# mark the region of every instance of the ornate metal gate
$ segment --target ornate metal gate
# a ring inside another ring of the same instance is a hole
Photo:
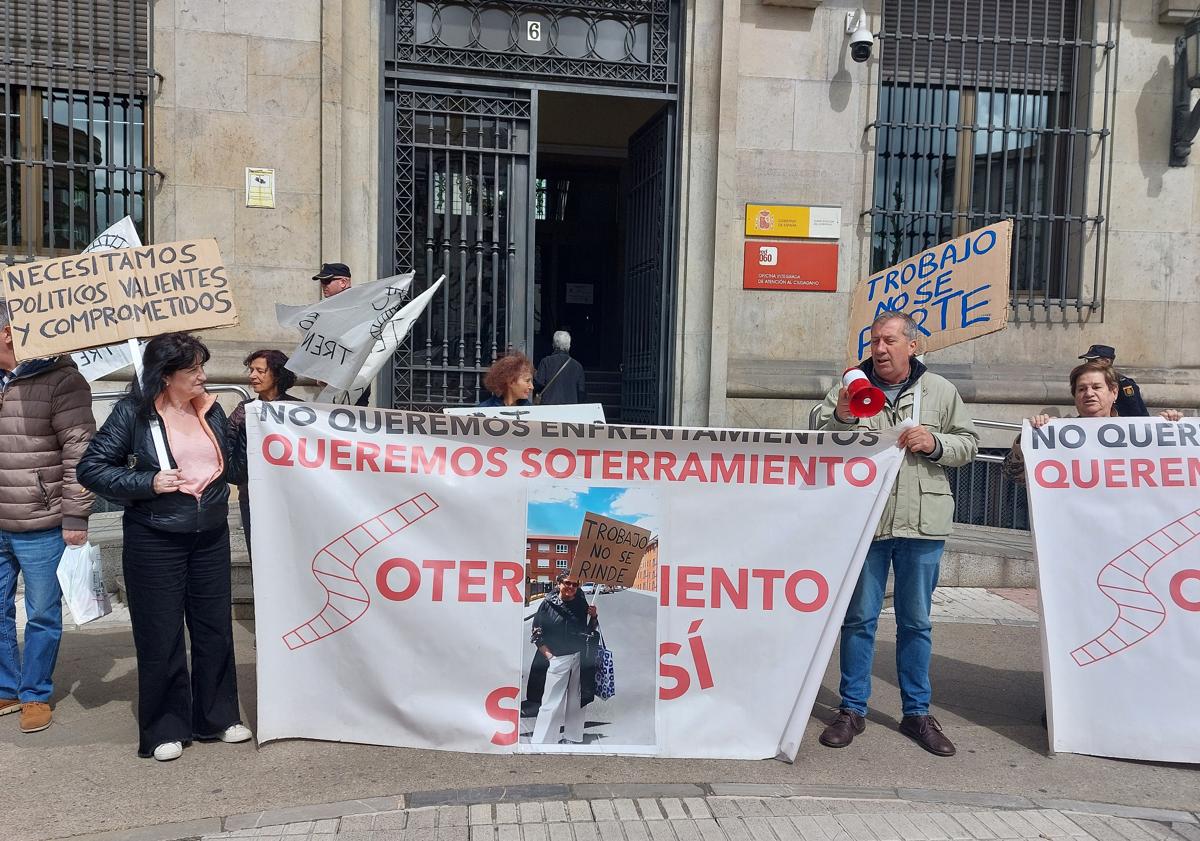
[[[382,0],[384,104],[381,117],[386,178],[381,185],[381,243],[392,242],[392,253],[380,261],[383,274],[415,270],[414,295],[445,274],[446,281],[383,377],[382,400],[397,408],[435,411],[443,406],[472,405],[482,397],[481,376],[497,355],[511,346],[528,350],[533,330],[533,179],[536,151],[538,91],[541,85],[641,95],[673,102],[678,92],[682,0],[577,0],[548,3],[540,0]],[[675,130],[671,105],[632,141],[633,182],[628,227],[634,239],[627,250],[625,381],[622,386],[624,419],[655,423],[667,421],[668,333],[664,331],[669,290]]]
[[[626,201],[627,226],[626,231],[624,329],[621,389],[621,420],[626,423],[664,424],[668,419],[667,387],[669,366],[669,327],[670,303],[668,279],[673,261],[674,108],[669,104],[630,139],[628,161],[631,179]]]
[[[395,166],[391,187],[393,254],[393,272],[415,270],[413,294],[419,294],[444,274],[447,279],[397,355],[392,369],[391,398],[393,407],[434,412],[444,406],[473,405],[481,398],[481,374],[506,347],[524,345],[528,329],[526,290],[530,177],[532,101],[529,91],[410,86],[389,79],[389,117],[394,118]]]

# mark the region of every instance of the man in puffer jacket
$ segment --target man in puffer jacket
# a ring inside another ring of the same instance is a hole
[[[883,410],[873,417],[859,420],[850,414],[847,390],[838,383],[827,395],[819,414],[820,428],[830,430],[889,429],[912,417],[918,423],[902,432],[898,442],[907,452],[879,523],[846,614],[841,633],[841,708],[819,739],[827,747],[843,747],[864,730],[878,616],[882,606],[889,568],[894,568],[894,602],[897,626],[897,669],[902,701],[901,732],[935,755],[952,756],[956,749],[929,711],[931,688],[928,674],[932,648],[930,614],[932,592],[936,586],[944,544],[953,524],[954,502],[944,468],[961,466],[973,461],[978,449],[978,435],[956,388],[945,379],[928,371],[916,356],[918,327],[908,314],[887,311],[876,318],[871,329],[871,357],[859,366],[887,398]]]
[[[31,733],[46,729],[51,723],[52,678],[62,631],[61,598],[56,571],[66,545],[81,545],[87,541],[88,520],[94,497],[77,482],[76,467],[96,430],[92,409],[90,387],[68,356],[16,363],[7,304],[0,299],[0,597],[0,716],[19,711],[21,731]],[[24,575],[27,618],[23,661],[18,649],[15,620],[15,596],[18,571]]]

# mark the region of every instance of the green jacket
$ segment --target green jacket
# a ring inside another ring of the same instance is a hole
[[[979,436],[955,387],[943,377],[923,370],[915,385],[902,392],[894,404],[889,401],[877,416],[845,424],[834,416],[840,382],[828,392],[818,414],[818,428],[827,430],[886,429],[893,427],[912,415],[915,387],[922,390],[919,422],[931,431],[943,450],[936,462],[926,456],[907,452],[876,530],[875,539],[898,538],[945,539],[951,532],[955,502],[944,468],[962,466],[972,461],[977,453]],[[915,371],[925,367],[914,359]]]

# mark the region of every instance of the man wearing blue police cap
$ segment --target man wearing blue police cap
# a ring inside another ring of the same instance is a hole
[[[1133,379],[1117,373],[1118,381],[1118,393],[1114,408],[1118,416],[1124,417],[1149,416],[1138,385]],[[1094,344],[1079,358],[1086,360],[1096,360],[1107,361],[1111,366],[1115,360],[1115,351],[1113,347],[1105,345]]]

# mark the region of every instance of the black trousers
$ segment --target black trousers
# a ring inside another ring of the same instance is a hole
[[[166,742],[218,738],[227,727],[240,723],[232,629],[229,526],[195,533],[173,533],[152,528],[124,518],[123,564],[138,667],[139,757],[150,757],[157,746]],[[191,643],[191,675],[188,670],[184,633],[185,622]]]

